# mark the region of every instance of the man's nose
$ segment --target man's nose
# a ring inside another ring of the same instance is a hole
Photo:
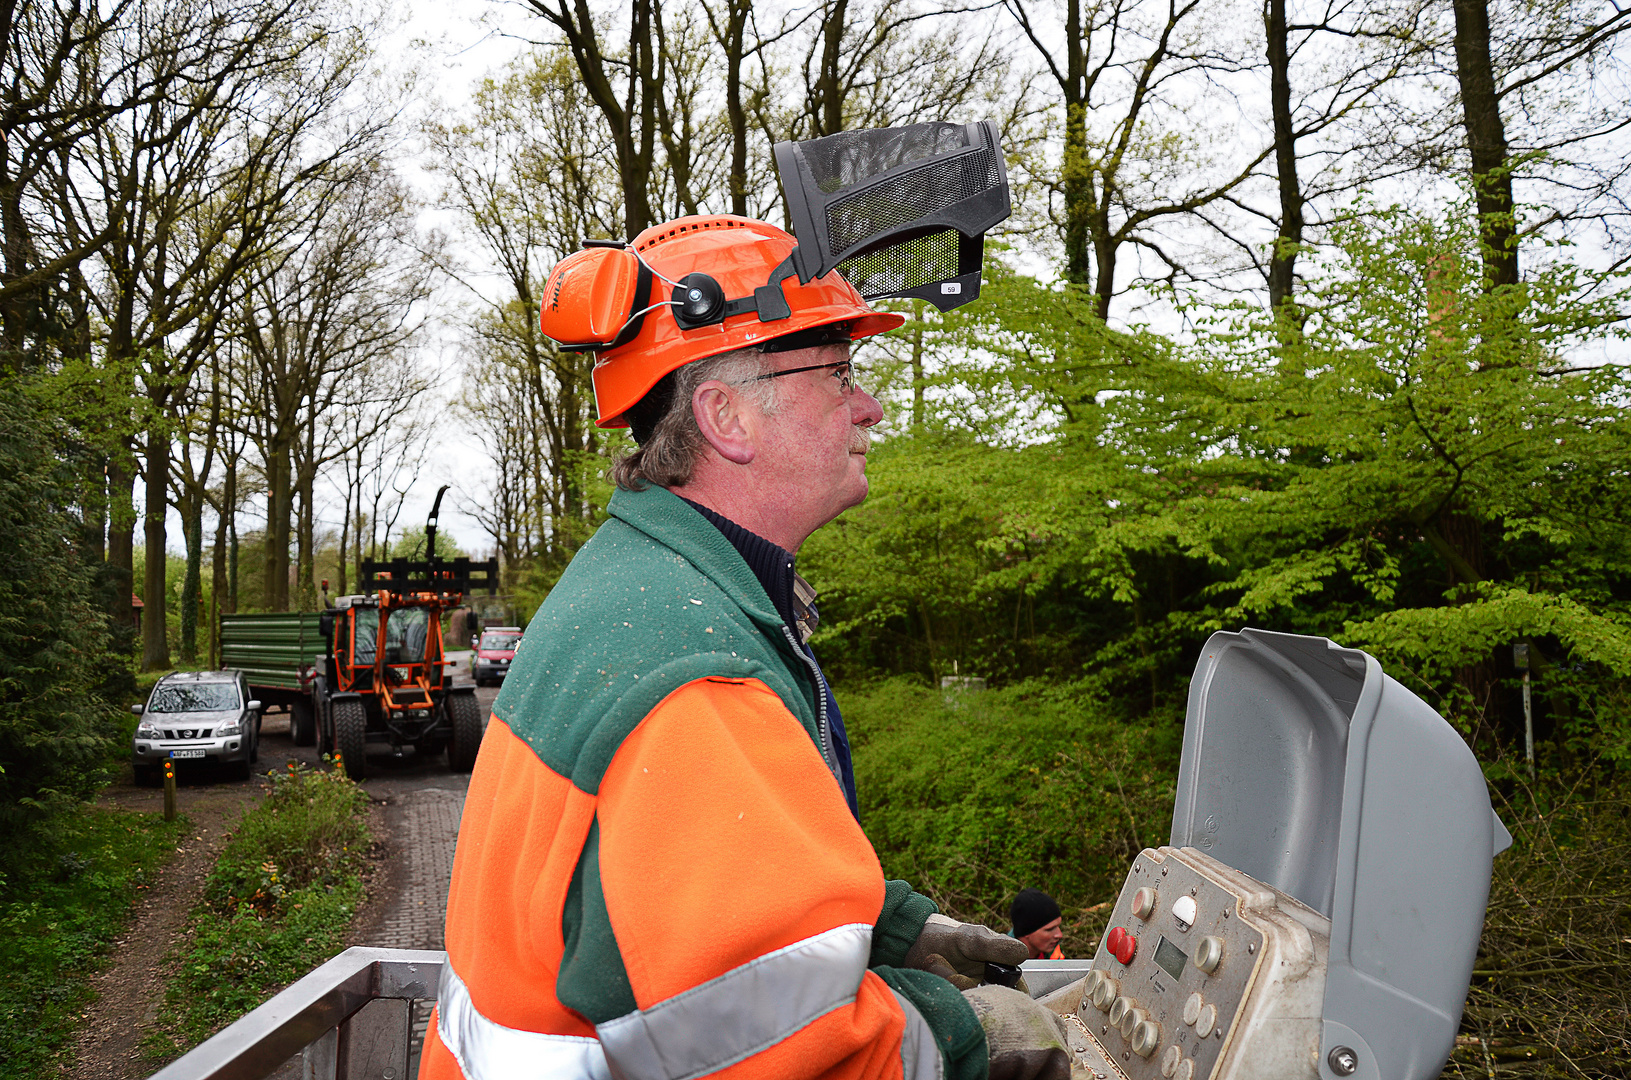
[[[856,426],[869,427],[882,421],[882,407],[878,399],[866,391],[856,388],[848,395],[852,421]]]

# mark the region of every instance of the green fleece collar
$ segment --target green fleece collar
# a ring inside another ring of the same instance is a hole
[[[717,528],[683,500],[664,487],[650,484],[643,492],[616,488],[607,507],[608,513],[685,557],[758,624],[780,648],[782,644],[782,619],[760,581],[736,549]]]

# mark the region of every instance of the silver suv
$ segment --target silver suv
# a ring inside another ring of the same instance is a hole
[[[157,783],[164,759],[230,764],[241,779],[251,776],[258,754],[261,701],[250,699],[244,675],[237,671],[177,672],[159,678],[146,705],[131,705],[132,711],[140,717],[134,738],[133,761],[136,783],[146,785]]]

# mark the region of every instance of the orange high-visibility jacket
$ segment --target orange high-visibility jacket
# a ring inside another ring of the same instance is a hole
[[[447,912],[447,964],[422,1061],[421,1080],[523,1080],[546,1077],[947,1077],[982,1080],[988,1067],[984,1036],[970,1007],[949,982],[899,966],[935,905],[900,881],[888,883],[838,784],[819,676],[742,558],[717,529],[669,491],[615,492],[607,521],[578,554],[527,630],[485,736],[463,812]]]

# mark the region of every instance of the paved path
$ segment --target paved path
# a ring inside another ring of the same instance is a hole
[[[456,840],[468,777],[444,775],[440,780],[428,778],[418,783],[406,777],[364,781],[371,796],[382,802],[384,828],[375,827],[381,847],[378,873],[371,885],[372,898],[355,925],[352,944],[403,949],[444,949],[444,918]],[[413,1002],[409,1010],[412,1033],[408,1077],[417,1076],[418,1059],[433,1002]]]
[[[373,757],[363,786],[384,814],[377,817],[378,871],[371,885],[371,899],[354,925],[353,944],[404,949],[443,949],[446,903],[460,818],[469,776],[448,772],[444,757],[422,762]],[[417,1075],[418,1057],[432,1002],[415,1002],[410,1014],[413,1032],[409,1077]],[[455,678],[462,683],[468,676],[469,653],[449,653],[457,663]],[[477,688],[484,718],[489,714],[497,688]]]

